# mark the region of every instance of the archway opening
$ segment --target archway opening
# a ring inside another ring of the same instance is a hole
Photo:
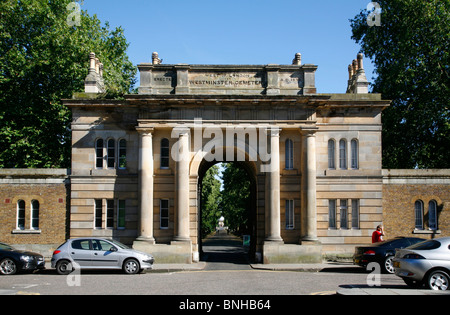
[[[200,166],[199,173],[198,201],[199,207],[199,238],[198,242],[201,260],[222,263],[247,264],[255,255],[257,241],[256,198],[256,176],[250,162],[236,162],[222,163],[214,161],[210,162],[203,161]]]

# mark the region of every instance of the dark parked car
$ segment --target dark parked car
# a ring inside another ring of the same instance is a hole
[[[393,259],[395,255],[396,249],[400,249],[425,241],[425,239],[417,238],[398,237],[393,239],[365,246],[356,247],[353,259],[354,264],[360,266],[365,267],[372,262],[379,263],[381,267],[383,272],[392,274],[395,272],[393,264]]]
[[[43,256],[37,253],[27,251],[17,250],[10,246],[4,243],[0,243],[0,274],[5,275],[12,275],[20,271],[32,271],[41,269],[45,269],[45,261]]]

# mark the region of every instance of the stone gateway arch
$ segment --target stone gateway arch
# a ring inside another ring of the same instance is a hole
[[[361,54],[349,68],[349,81],[342,84],[348,91],[342,94],[318,94],[315,85],[316,65],[302,64],[300,53],[289,65],[211,65],[163,64],[155,52],[152,62],[139,65],[140,85],[138,94],[126,95],[121,101],[101,98],[103,86],[101,72],[93,55],[85,92],[75,94],[73,99],[63,101],[73,112],[72,143],[70,237],[98,236],[111,237],[141,250],[153,253],[159,262],[194,262],[199,260],[199,227],[200,221],[199,182],[207,168],[217,162],[237,162],[242,164],[250,175],[253,186],[253,204],[254,250],[265,263],[317,262],[322,260],[322,255],[349,252],[352,244],[367,242],[375,226],[382,220],[381,111],[390,104],[377,94],[368,94]]]

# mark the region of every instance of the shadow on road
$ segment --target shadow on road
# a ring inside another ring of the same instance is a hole
[[[242,240],[236,236],[228,234],[224,231],[219,231],[220,233],[210,236],[203,240],[203,251],[202,260],[207,262],[205,270],[251,270],[248,257],[248,248],[242,245]]]

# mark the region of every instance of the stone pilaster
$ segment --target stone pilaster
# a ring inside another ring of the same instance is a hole
[[[154,173],[153,150],[153,128],[139,128],[138,126],[137,130],[139,133],[139,182],[140,204],[140,235],[137,240],[153,243],[155,242],[153,235],[153,194],[154,178],[153,180]]]
[[[280,134],[281,130],[277,128],[270,130],[271,156],[271,165],[269,173],[265,176],[269,176],[268,190],[269,198],[269,229],[267,235],[266,241],[275,242],[283,242],[281,236],[280,197],[280,157],[279,150]]]
[[[303,154],[302,173],[302,204],[304,213],[302,225],[302,236],[301,240],[302,244],[310,242],[314,243],[318,242],[317,233],[316,195],[316,133],[317,129],[315,128],[301,130],[302,136],[302,150]]]
[[[177,196],[176,205],[176,228],[174,240],[183,242],[190,241],[189,222],[189,162],[190,154],[189,141],[190,133],[188,128],[181,128],[173,130],[179,137],[177,144],[172,151],[172,156],[176,162],[176,198]]]

